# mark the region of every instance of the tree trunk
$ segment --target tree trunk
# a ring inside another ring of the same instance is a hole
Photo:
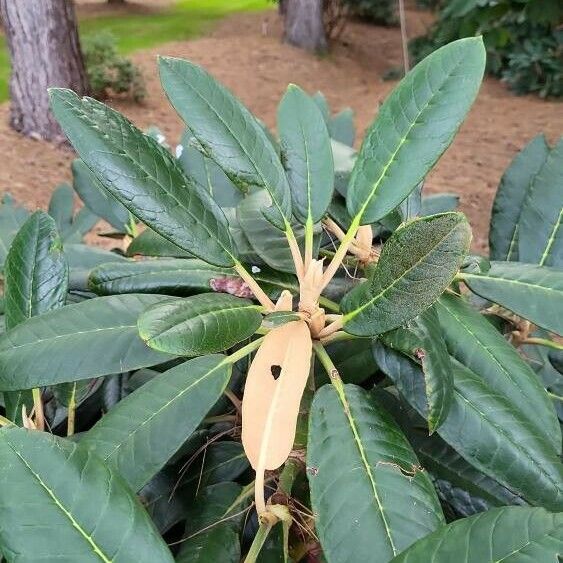
[[[80,47],[73,0],[0,0],[0,10],[10,53],[12,70],[10,81],[10,125],[16,130],[26,135],[51,140],[62,139],[62,133],[49,108],[48,87],[64,87],[72,89],[81,95],[87,93],[88,87],[87,77]]]
[[[285,13],[285,31],[284,35],[287,42],[294,45],[311,51],[322,52],[326,50],[327,44],[323,21],[323,0],[284,0],[283,5]]]

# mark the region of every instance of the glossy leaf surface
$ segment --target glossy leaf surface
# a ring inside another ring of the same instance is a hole
[[[366,134],[351,177],[348,191],[347,206],[351,216],[361,218],[362,225],[372,223],[382,218],[398,206],[423,179],[450,143],[477,95],[485,66],[485,51],[481,37],[475,37],[455,41],[435,51],[408,73],[391,94],[380,109],[376,120]]]
[[[507,263],[503,262],[491,262],[489,270],[480,274],[464,273],[462,278],[473,292],[488,300],[498,304],[531,321],[538,326],[559,334],[563,334],[563,270],[544,266],[538,266],[516,262]]]
[[[195,295],[185,299],[158,304],[141,315],[138,322],[140,336],[151,348],[181,356],[193,356],[223,351],[252,336],[261,323],[260,307],[248,300],[235,297],[231,295],[218,293]]]
[[[501,562],[520,563],[557,561],[563,545],[563,514],[552,514],[541,508],[504,507],[491,510],[482,514],[454,522],[421,540],[394,559],[393,563],[472,563],[494,563]]]
[[[422,469],[408,442],[390,416],[360,388],[350,384],[344,386],[341,395],[330,385],[323,386],[316,393],[311,412],[307,457],[307,471],[311,493],[312,508],[316,516],[316,528],[327,563],[348,563],[373,560],[374,553],[382,563],[388,561],[415,541],[443,525],[444,520],[437,497],[427,473]]]
[[[457,360],[483,379],[490,387],[509,401],[537,432],[538,437],[543,437],[557,452],[561,453],[561,434],[556,415],[547,395],[537,377],[517,352],[487,320],[473,308],[454,295],[444,295],[436,306],[445,341],[449,351]]]
[[[523,204],[536,176],[544,164],[549,153],[549,148],[544,135],[538,135],[524,147],[522,151],[518,153],[504,173],[497,190],[494,201],[491,218],[489,238],[490,256],[492,260],[518,260],[518,234],[520,218]]]
[[[213,291],[214,280],[221,280],[226,277],[236,277],[235,271],[231,269],[213,266],[199,259],[154,259],[132,261],[117,263],[102,264],[91,271],[88,280],[89,289],[99,295],[107,295],[127,293],[159,293],[182,296]]]
[[[51,89],[52,109],[63,130],[86,165],[94,174],[104,188],[140,220],[182,249],[218,266],[232,266],[234,262],[232,243],[225,218],[221,210],[206,191],[190,183],[171,154],[154,139],[145,135],[123,116],[105,105],[90,98],[80,98],[70,91],[62,89]]]
[[[159,69],[162,85],[171,103],[193,133],[207,155],[221,167],[234,184],[246,191],[251,187],[264,188],[270,195],[273,205],[268,211],[268,218],[279,228],[285,230],[285,225],[291,216],[291,198],[288,183],[280,160],[264,130],[257,120],[231,92],[221,85],[200,66],[184,60],[162,56],[159,60]]]
[[[332,198],[334,181],[334,168],[329,133],[322,114],[317,105],[305,92],[295,85],[290,84],[278,108],[277,122],[281,145],[282,159],[291,191],[293,212],[300,223],[304,224],[308,222],[312,225],[322,219]]]
[[[109,468],[89,452],[73,443],[44,433],[19,429],[1,429],[0,434],[0,505],[0,540],[3,552],[10,560],[34,563],[41,559],[54,561],[81,562],[128,563],[133,560],[143,563],[173,563],[173,558],[166,544],[158,534],[144,509],[116,472]]]
[[[154,476],[183,444],[220,397],[229,380],[231,372],[230,365],[222,361],[226,358],[220,354],[196,358],[173,368],[159,375],[122,400],[105,415],[81,440],[81,446],[89,449],[119,473],[133,490],[137,491]]]
[[[113,374],[158,364],[170,360],[172,356],[150,349],[139,337],[137,327],[137,317],[148,307],[170,297],[131,294],[97,298],[64,307],[27,320],[0,338],[0,389],[5,390],[27,389]]]

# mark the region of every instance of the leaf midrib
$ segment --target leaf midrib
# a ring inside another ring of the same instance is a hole
[[[495,283],[506,283],[525,286],[543,291],[550,292],[561,293],[563,294],[562,290],[542,285],[515,279],[511,279],[500,276],[495,276],[484,274],[480,274],[465,273],[461,274],[462,278],[472,278],[472,279],[489,281]]]
[[[394,280],[379,293],[370,299],[364,304],[358,308],[344,315],[343,320],[344,324],[351,320],[372,304],[383,296],[397,284],[405,278],[411,271],[419,266],[427,257],[436,252],[438,247],[450,236],[452,232],[458,228],[462,223],[458,222],[440,239],[436,243],[429,251],[424,254],[412,265],[407,269],[398,277]],[[377,274],[377,269],[374,273],[374,278]],[[371,283],[369,280],[363,283]]]
[[[268,181],[264,177],[260,169],[254,160],[241,143],[235,133],[213,106],[208,101],[190,82],[183,77],[181,73],[174,68],[174,65],[166,63],[168,67],[188,88],[194,92],[215,115],[231,135],[236,142],[236,143],[252,164],[255,170],[262,181],[264,186],[269,186],[267,190],[281,215],[284,219],[287,228],[289,223],[276,198],[273,193],[274,189]],[[192,128],[192,131],[198,140],[202,143],[197,134]],[[229,100],[230,104],[233,104],[233,100]],[[223,97],[224,97],[224,92],[220,90]],[[161,59],[166,62],[166,58]],[[255,132],[259,129],[254,128]],[[249,119],[253,119],[252,115]],[[258,133],[256,137],[260,137]]]
[[[398,554],[398,550],[394,543],[389,523],[388,523],[382,502],[378,494],[375,478],[373,474],[355,422],[353,417],[351,408],[346,396],[345,388],[339,386],[334,388],[341,402],[344,413],[348,421],[354,437],[354,440],[358,449],[363,466],[371,486],[374,497],[377,504],[392,551],[394,556]]]
[[[34,471],[27,461],[7,438],[6,443],[33,476],[54,502],[56,507],[64,514],[74,527],[93,549],[95,554],[105,563],[112,563],[113,559],[108,558],[92,538],[82,527],[73,516],[71,512],[67,510],[54,493],[42,479],[39,474]]]
[[[174,193],[169,190],[137,161],[131,156],[129,152],[122,149],[119,153],[98,150],[93,152],[104,154],[105,153],[115,156],[117,154],[122,157],[124,156],[132,163],[139,166],[140,170],[156,185],[160,187],[182,209],[190,216],[192,220],[204,230],[210,238],[216,240],[221,248],[231,259],[236,260],[230,249],[226,248],[216,233],[212,233],[204,222],[192,212],[190,208],[183,204]],[[68,100],[62,99],[61,101],[68,106],[76,111],[79,117],[85,121],[93,128],[99,129],[99,125],[95,121],[91,120],[83,109],[74,105]],[[159,232],[161,236],[179,248],[184,251],[191,252],[180,246],[168,236]],[[117,200],[134,215],[137,216],[136,211],[130,208],[131,204],[127,199],[128,204]],[[95,177],[98,178],[95,170],[84,160],[85,164]],[[183,179],[187,181],[185,175],[178,167],[178,171]],[[108,191],[103,182],[99,180],[100,185],[107,191]],[[108,140],[113,144],[112,138],[108,135]],[[220,223],[211,212],[211,214],[219,225]],[[146,141],[146,137],[141,133],[142,138]],[[123,123],[119,123],[120,131]],[[84,103],[84,101],[79,99],[79,102]],[[154,199],[154,194],[149,198]],[[172,162],[173,167],[177,165]],[[110,191],[110,195],[115,196]],[[203,208],[205,206],[202,200]],[[187,182],[184,186],[187,187]]]
[[[462,61],[458,60],[453,68],[452,67],[440,85],[420,109],[411,123],[398,145],[396,150],[390,156],[380,175],[374,183],[373,187],[361,208],[359,212],[354,219],[358,217],[361,219],[367,208],[379,187],[382,180],[386,175],[389,168],[395,162],[395,158],[399,151],[407,140],[407,138],[415,126],[416,126],[419,118],[428,108],[433,99],[438,95],[444,86],[450,79],[452,74],[460,65]],[[425,69],[426,73],[429,72],[427,66]],[[425,74],[425,77],[428,83],[428,78]]]
[[[195,381],[181,391],[163,405],[157,410],[151,413],[151,415],[138,425],[122,440],[116,444],[113,450],[103,456],[104,462],[110,459],[129,439],[143,428],[147,424],[177,400],[194,387],[200,384],[205,379],[212,375],[217,370],[226,365],[224,359],[215,366]],[[226,379],[225,384],[226,386],[227,381]]]

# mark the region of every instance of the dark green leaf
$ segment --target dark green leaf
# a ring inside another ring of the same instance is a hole
[[[492,211],[489,236],[490,256],[492,260],[518,260],[518,231],[522,207],[528,192],[534,184],[535,178],[545,162],[549,153],[549,149],[544,135],[538,135],[519,152],[506,170],[497,189]]]
[[[403,353],[421,365],[424,376],[426,398],[428,405],[427,415],[430,432],[434,432],[444,421],[448,414],[453,394],[453,384],[452,371],[449,354],[444,341],[440,333],[441,329],[435,308],[430,308],[422,314],[409,322],[406,327],[401,327],[391,332],[382,335],[382,341],[387,345]]]
[[[453,211],[455,211],[458,206],[460,197],[456,194],[450,193],[442,193],[438,194],[434,194],[422,197],[420,214],[424,216]]]
[[[115,265],[120,262],[125,262],[126,258],[117,253],[84,244],[74,244],[64,243],[64,252],[68,262],[70,270],[69,277],[69,288],[72,290],[79,290],[86,291],[88,288],[88,278],[91,269],[101,264],[113,263]]]
[[[420,541],[394,559],[392,563],[480,563],[497,563],[503,561],[514,563],[543,562],[556,562],[563,546],[563,514],[552,514],[541,508],[504,507],[454,522],[436,531]]]
[[[394,329],[420,314],[434,303],[451,282],[456,274],[469,247],[471,235],[468,223],[464,216],[458,213],[450,213],[413,220],[395,231],[385,244],[376,268],[370,278],[345,296],[341,304],[346,332],[361,336],[372,336]]]
[[[73,184],[74,189],[88,208],[99,217],[106,221],[119,232],[126,232],[130,221],[130,215],[128,210],[116,199],[106,191],[85,163],[79,159],[75,159],[72,164]]]
[[[542,436],[559,454],[561,451],[561,433],[556,415],[547,395],[537,377],[516,351],[488,321],[474,309],[454,295],[444,295],[436,305],[444,338],[450,354],[480,377],[495,391],[517,407],[519,413],[537,433],[539,440]]]
[[[260,307],[248,300],[225,294],[216,293],[195,295],[184,299],[161,303],[149,309],[140,316],[138,323],[140,337],[152,348],[175,355],[186,356],[194,356],[223,351],[252,336],[261,323]]]
[[[281,231],[273,226],[263,215],[262,211],[269,203],[269,198],[267,193],[263,191],[258,191],[246,197],[237,207],[237,217],[244,233],[252,248],[261,259],[272,268],[286,272],[295,273],[295,267],[286,237]],[[298,243],[303,247],[304,231],[302,226],[295,225],[293,229]]]
[[[191,131],[187,130],[184,134],[181,145],[182,151],[178,160],[186,176],[206,190],[221,207],[235,207],[243,196],[243,192],[232,183],[223,171],[214,161],[207,157],[190,144]]]
[[[463,273],[462,278],[473,292],[484,298],[500,305],[531,321],[535,324],[546,329],[559,334],[563,334],[563,270],[560,269],[515,262],[491,262],[489,271],[479,273]]]
[[[105,189],[139,219],[182,249],[218,266],[233,266],[235,260],[227,223],[223,213],[207,192],[188,182],[175,158],[154,139],[145,135],[120,114],[105,105],[90,98],[81,99],[68,89],[50,89],[52,109],[63,130],[84,162]]]
[[[555,450],[538,432],[522,413],[522,408],[516,409],[511,401],[497,390],[484,378],[453,360],[454,394],[448,417],[436,432],[477,469],[503,485],[516,495],[533,504],[541,505],[553,510],[561,510],[563,506],[563,467]],[[398,389],[407,400],[422,416],[426,417],[426,406],[421,369],[409,359],[376,343],[373,349],[381,369],[394,381]]]
[[[62,244],[53,218],[44,212],[38,211],[29,217],[14,238],[6,259],[4,275],[5,297],[5,317],[6,329],[12,329],[23,321],[64,305],[69,285],[68,265],[62,250]],[[4,401],[7,417],[17,423],[21,423],[22,407],[24,403],[29,413],[33,404],[33,398],[30,391],[4,392]]]
[[[230,509],[240,493],[242,488],[237,484],[229,482],[224,482],[204,489],[189,510],[185,535],[180,552],[177,559],[177,563],[209,563],[213,562],[222,563],[238,563],[240,559],[240,542],[238,536],[241,518],[232,518],[224,520],[226,516],[235,514]]]
[[[41,559],[46,561],[101,562],[127,563],[134,561],[141,563],[173,563],[172,555],[152,524],[148,516],[133,494],[117,474],[89,452],[73,443],[42,432],[3,428],[0,432],[0,503],[0,540],[3,553],[9,560],[34,563]]]
[[[273,207],[268,209],[268,217],[279,229],[286,230],[291,214],[291,200],[289,188],[281,162],[263,128],[244,105],[202,68],[190,62],[170,57],[160,57],[159,62],[159,69],[162,85],[171,103],[190,129],[209,157],[213,159],[224,171],[234,184],[246,191],[250,187],[264,188],[271,197]]]
[[[283,162],[291,192],[293,213],[301,224],[309,223],[311,227],[322,219],[332,198],[334,183],[334,175],[332,151],[328,130],[322,115],[316,104],[305,92],[295,85],[290,85],[279,106],[277,120]]]
[[[200,457],[191,464],[189,475],[183,480],[182,486],[184,487],[191,484],[196,491],[204,487],[228,481],[235,481],[245,471],[249,468],[250,464],[244,452],[241,442],[222,441],[220,442],[213,442],[202,449],[202,453]]]
[[[27,210],[16,205],[12,197],[7,194],[1,199],[0,212],[0,267],[3,267],[6,258],[13,239],[30,214]]]
[[[151,259],[116,263],[102,264],[90,272],[88,283],[89,289],[99,295],[106,295],[128,293],[159,293],[183,296],[199,293],[213,291],[214,280],[220,280],[226,277],[239,279],[233,270],[210,265],[198,259]]]
[[[354,114],[353,110],[349,108],[346,108],[331,118],[328,124],[330,136],[333,139],[348,146],[353,147],[356,133],[354,123]]]
[[[481,36],[455,41],[435,51],[409,72],[387,99],[379,111],[378,116],[366,135],[350,180],[347,202],[350,215],[365,224],[374,222],[391,212],[423,179],[450,143],[477,95],[485,66],[485,51]]]
[[[372,561],[375,553],[381,563],[387,561],[418,539],[443,525],[444,521],[438,500],[429,477],[421,467],[408,442],[389,415],[371,401],[365,391],[355,385],[345,385],[339,394],[332,385],[325,385],[318,390],[313,401],[309,430],[307,461],[312,507],[316,517],[316,529],[328,563]]]
[[[230,364],[224,362],[225,356],[215,355],[197,358],[175,367],[153,379],[118,403],[82,439],[81,446],[86,447],[119,472],[133,490],[137,491],[151,479],[167,462],[197,427],[222,394],[228,382],[231,372]]]
[[[58,231],[63,238],[72,229],[73,217],[73,189],[67,184],[62,184],[53,191],[50,199],[48,209],[48,213],[54,220]]]
[[[138,337],[137,318],[148,307],[171,297],[131,294],[97,298],[64,307],[27,320],[0,337],[0,390],[10,390],[27,389],[107,375],[154,365],[170,360],[172,356],[151,349]]]
[[[141,255],[146,256],[163,257],[186,258],[192,258],[193,255],[180,248],[157,233],[150,228],[146,228],[145,230],[134,238],[127,249],[127,256]]]
[[[526,194],[523,204],[519,224],[518,251],[518,258],[521,262],[525,262],[548,266],[563,267],[563,199],[561,195],[561,187],[563,183],[563,137],[558,142],[550,151],[543,165],[534,178],[533,182]]]
[[[68,266],[62,250],[62,244],[53,218],[44,212],[38,210],[27,220],[14,239],[6,259],[5,268],[5,304],[6,326],[8,330],[28,319],[64,305],[68,286]]]

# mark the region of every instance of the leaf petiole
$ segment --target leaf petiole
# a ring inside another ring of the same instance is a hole
[[[233,364],[245,357],[260,347],[265,337],[261,337],[251,342],[238,350],[224,359],[223,363]]]
[[[266,310],[268,312],[272,312],[275,308],[274,304],[270,299],[240,262],[236,261],[234,268],[240,276],[249,287],[256,298],[260,303]]]

